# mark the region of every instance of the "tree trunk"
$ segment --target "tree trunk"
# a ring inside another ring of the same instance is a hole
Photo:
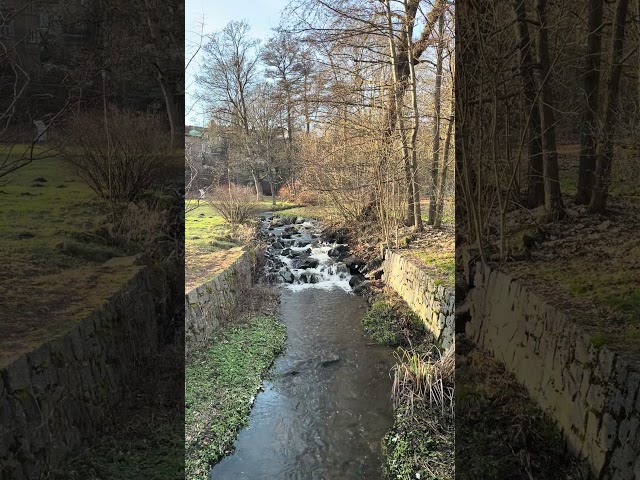
[[[273,177],[270,177],[269,183],[271,192],[272,203],[272,207],[276,205],[276,196],[275,187],[273,179]]]
[[[622,63],[621,63],[624,45],[625,25],[629,0],[618,0],[614,17],[610,59],[611,63],[609,76],[603,102],[602,136],[598,143],[594,189],[588,208],[590,213],[603,213],[606,207],[613,155],[613,138],[616,121]]]
[[[180,96],[175,93],[175,87],[167,82],[164,76],[158,68],[157,78],[165,100],[165,105],[170,127],[171,141],[171,147],[176,147],[183,141],[184,133],[184,115],[181,108],[183,101],[178,101]]]
[[[541,81],[538,103],[540,111],[542,136],[544,189],[545,195],[545,210],[551,221],[555,221],[564,217],[565,212],[560,189],[555,128],[555,117],[554,112],[555,104],[552,87],[550,81],[551,77],[546,16],[547,0],[536,0],[535,5],[539,26],[537,47]]]
[[[429,208],[428,225],[434,225],[436,216],[437,206],[438,171],[440,156],[441,97],[442,74],[443,66],[443,42],[442,38],[444,29],[444,15],[439,18],[438,33],[438,40],[436,66],[436,73],[434,91],[434,120],[433,131],[431,172],[429,190]]]
[[[585,58],[586,65],[583,84],[586,97],[586,108],[583,115],[581,133],[580,159],[577,189],[575,204],[586,204],[590,202],[595,177],[597,121],[598,105],[598,99],[600,87],[601,35],[603,20],[603,0],[589,0],[588,27]]]
[[[402,157],[407,188],[406,197],[407,203],[406,226],[414,226],[414,196],[411,170],[412,166],[406,136],[406,132],[403,113],[402,110],[404,94],[408,87],[408,82],[406,77],[400,79],[400,75],[398,63],[398,55],[396,47],[392,22],[392,15],[391,11],[390,0],[386,0],[387,28],[393,80],[391,97],[395,105],[396,119],[400,132],[402,147]]]
[[[260,203],[263,199],[263,195],[262,186],[260,181],[254,169],[251,170],[251,171],[256,191],[256,200]]]
[[[525,112],[529,115],[528,134],[528,154],[529,164],[527,192],[525,202],[529,209],[544,204],[543,159],[541,137],[541,123],[540,114],[536,104],[535,81],[531,56],[531,42],[528,27],[525,0],[513,0],[516,19],[516,35],[520,57],[520,73],[522,81]]]
[[[455,103],[454,88],[451,88],[451,96],[449,116],[447,130],[446,134],[439,179],[438,186],[437,202],[435,220],[433,226],[440,229],[442,220],[444,203],[444,195],[446,184],[450,147],[454,122]]]

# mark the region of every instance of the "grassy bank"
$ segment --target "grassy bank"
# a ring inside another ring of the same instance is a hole
[[[452,357],[444,357],[434,360],[416,350],[408,350],[401,355],[395,369],[394,395],[396,402],[394,410],[394,424],[383,440],[385,455],[385,475],[387,479],[402,480],[424,479],[431,480],[453,480],[455,461],[454,421],[452,396],[454,369]],[[443,402],[436,401],[436,392],[446,394]],[[434,402],[429,401],[433,394]]]
[[[283,350],[286,335],[285,327],[273,317],[260,315],[249,318],[246,323],[228,328],[220,332],[207,348],[193,354],[187,363],[185,375],[186,441],[186,479],[207,479],[210,465],[214,464],[230,452],[238,430],[245,425],[252,404],[263,378],[277,355]]]
[[[184,452],[184,417],[176,412],[181,412],[183,403],[182,389],[184,382],[182,374],[175,366],[184,358],[182,349],[178,346],[163,351],[141,368],[141,376],[145,380],[131,385],[126,393],[128,406],[124,411],[111,412],[116,416],[106,423],[106,427],[94,444],[51,475],[51,480],[121,480],[138,479],[171,480],[183,478],[185,465]]]
[[[362,321],[365,330],[376,342],[389,346],[400,346],[396,353],[397,362],[393,368],[394,382],[392,397],[394,401],[394,424],[383,440],[385,478],[396,480],[424,479],[435,480],[453,479],[454,455],[453,413],[452,393],[453,385],[453,363],[451,355],[442,358],[434,345],[432,336],[426,332],[422,321],[395,293],[388,291],[378,295]],[[440,401],[433,395],[440,392]]]

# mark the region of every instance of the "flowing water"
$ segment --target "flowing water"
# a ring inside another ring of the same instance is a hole
[[[349,268],[328,255],[336,246],[322,243],[315,222],[300,223],[295,227],[288,225],[267,230],[269,224],[266,220],[263,227],[277,241],[267,268],[273,279],[280,278],[284,282],[280,307],[280,317],[287,327],[286,351],[275,362],[270,379],[256,398],[246,428],[241,431],[235,443],[235,452],[213,467],[211,479],[289,479],[320,480],[381,479],[382,451],[382,438],[393,422],[390,400],[392,356],[390,348],[375,345],[364,335],[360,321],[366,310],[365,301],[351,293]]]

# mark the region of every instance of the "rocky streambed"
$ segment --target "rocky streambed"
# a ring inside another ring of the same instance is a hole
[[[344,243],[328,242],[324,240],[322,227],[317,221],[298,217],[275,217],[267,215],[261,219],[261,234],[268,239],[270,245],[266,252],[265,279],[270,283],[286,283],[291,290],[299,290],[312,287],[328,289],[339,288],[345,291],[359,293],[366,285],[368,279],[379,279],[383,273],[380,267],[382,260],[376,259],[368,264],[363,259],[351,254],[349,245]]]

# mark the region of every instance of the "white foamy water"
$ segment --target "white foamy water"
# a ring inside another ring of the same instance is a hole
[[[298,291],[310,289],[321,289],[326,290],[339,289],[351,293],[352,289],[349,283],[351,276],[349,270],[344,264],[329,256],[329,251],[340,244],[329,244],[313,237],[313,235],[320,235],[315,222],[306,220],[302,224],[292,225],[287,225],[268,230],[270,222],[266,219],[263,223],[263,231],[272,232],[285,248],[299,255],[294,258],[284,255],[278,255],[277,259],[290,271],[294,278],[293,283],[286,283],[282,277],[281,279],[285,288],[294,291]],[[293,268],[297,264],[306,260],[314,260],[318,262],[317,268]],[[290,231],[291,239],[282,239],[285,230],[292,227],[298,228],[298,232]],[[299,241],[311,242],[315,245],[293,246]]]

